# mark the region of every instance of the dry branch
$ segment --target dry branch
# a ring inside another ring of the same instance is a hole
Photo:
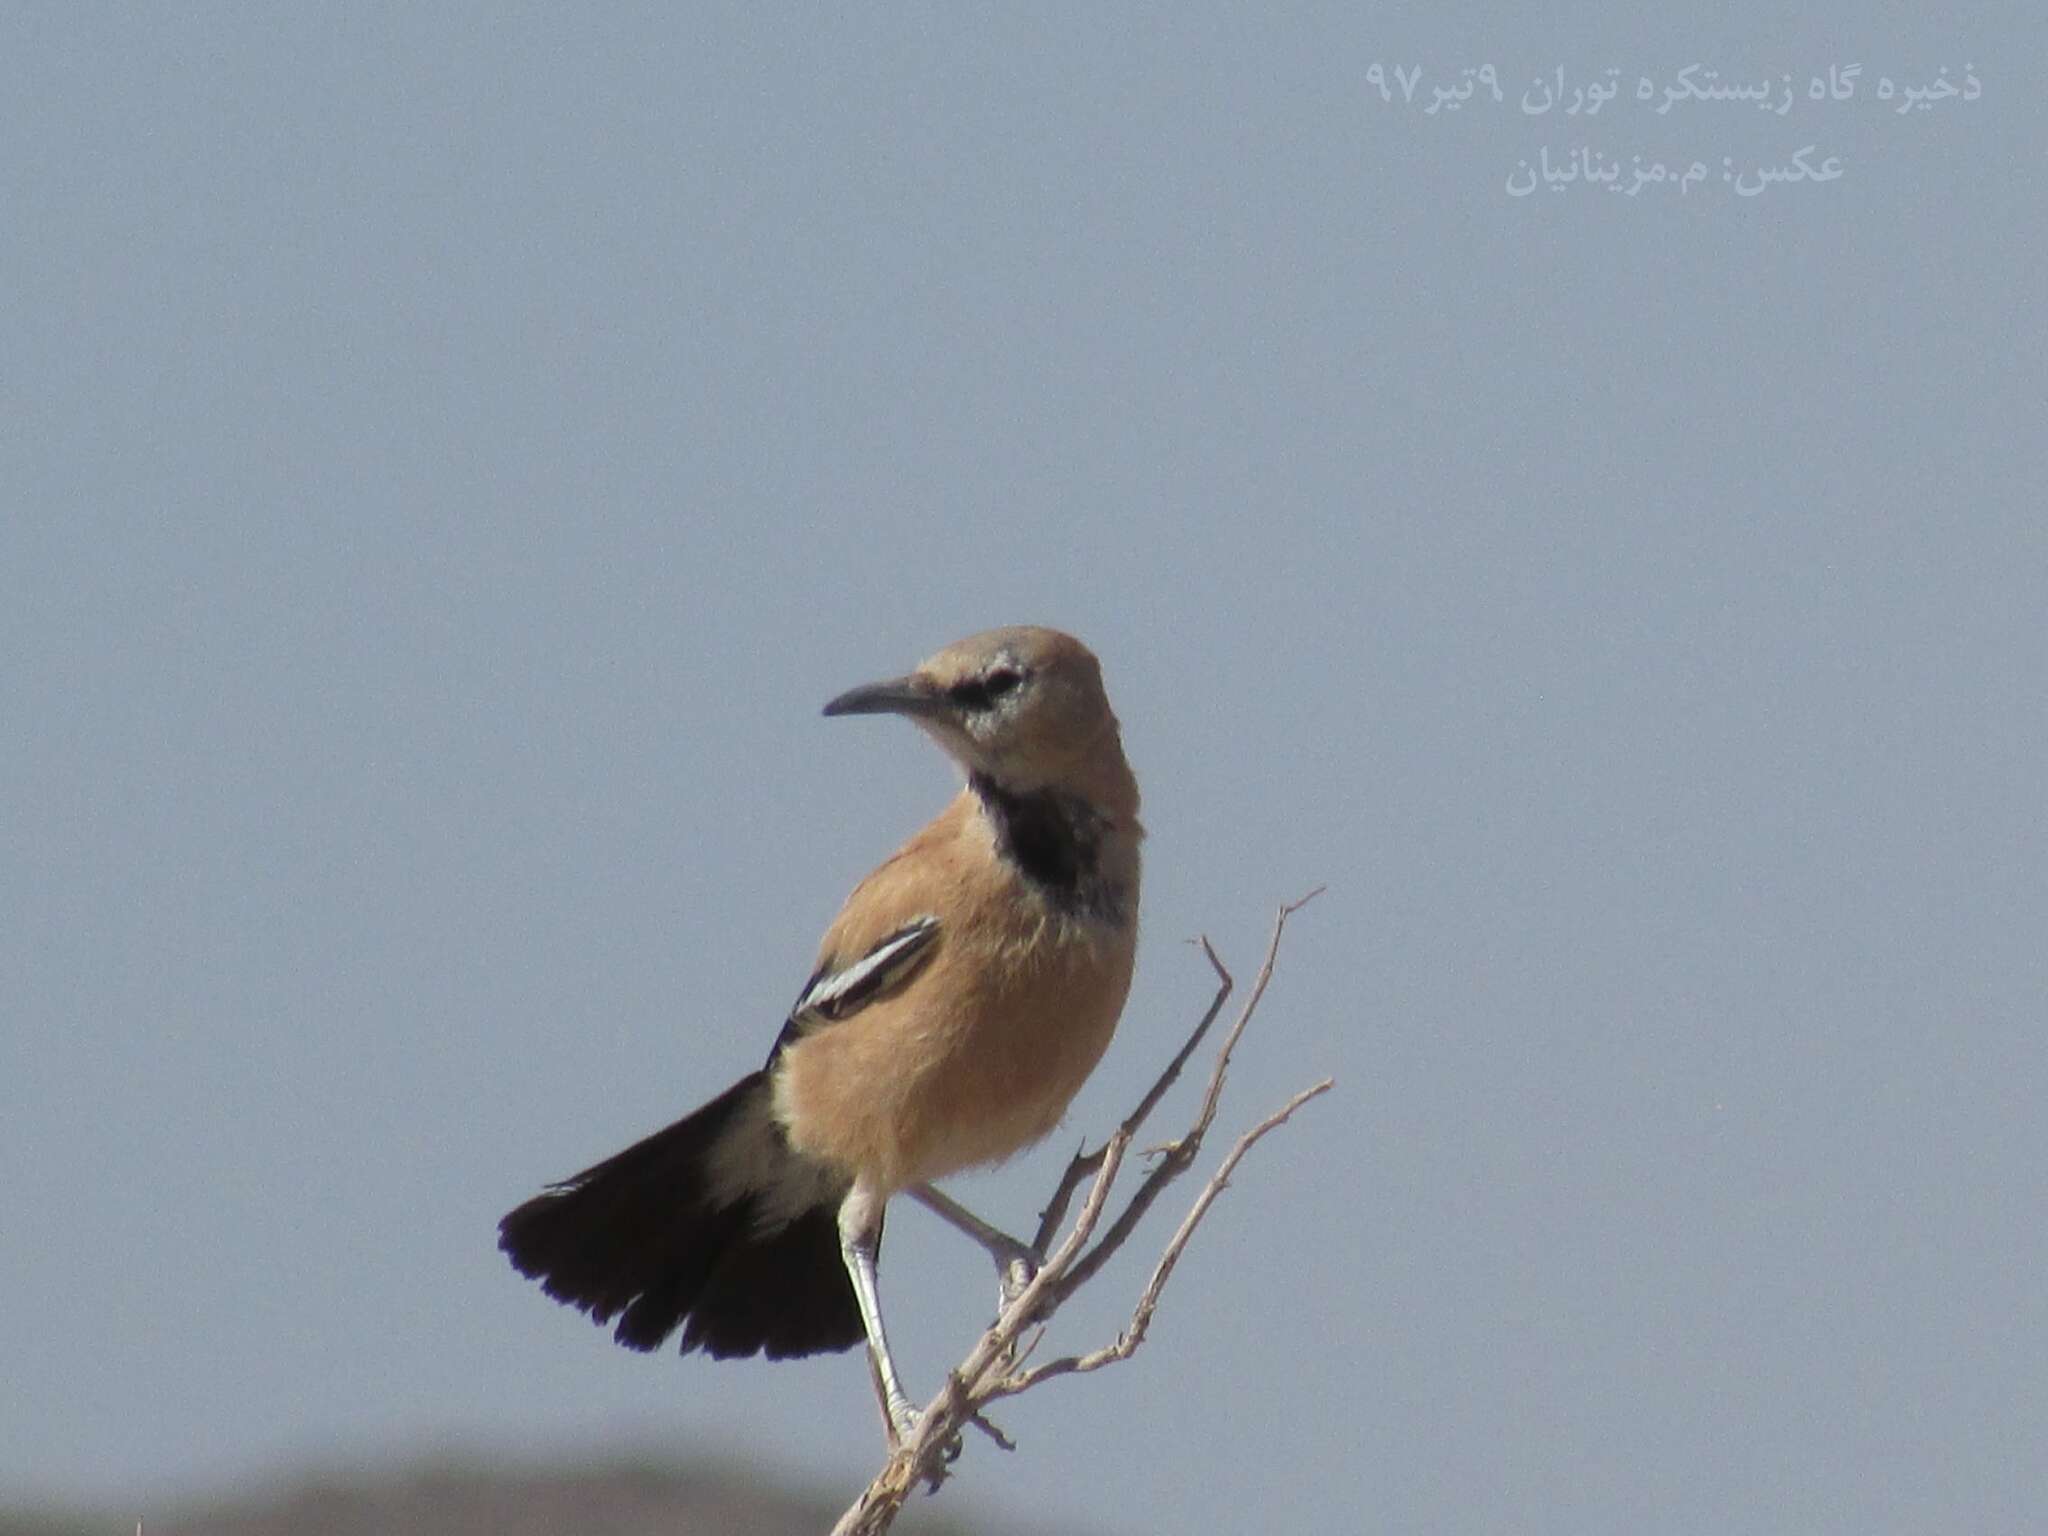
[[[1123,1208],[1096,1239],[1115,1179],[1139,1129],[1178,1077],[1232,993],[1233,979],[1205,937],[1198,941],[1218,980],[1218,990],[1201,1018],[1156,1082],[1100,1149],[1072,1157],[1040,1218],[1032,1246],[1041,1259],[1036,1274],[950,1373],[908,1440],[895,1447],[880,1472],[834,1527],[833,1536],[871,1536],[888,1530],[912,1489],[922,1482],[935,1489],[960,1451],[962,1428],[973,1424],[1008,1449],[1011,1444],[981,1414],[996,1399],[1017,1395],[1057,1376],[1088,1372],[1128,1358],[1142,1343],[1164,1287],[1197,1228],[1249,1149],[1333,1083],[1327,1078],[1302,1090],[1240,1136],[1205,1184],[1160,1253],[1122,1333],[1105,1346],[1021,1368],[1058,1308],[1120,1249],[1164,1190],[1192,1164],[1215,1118],[1231,1056],[1267,989],[1288,918],[1320,893],[1320,888],[1280,908],[1255,983],[1216,1054],[1203,1098],[1187,1131],[1151,1154],[1156,1160]],[[1088,1191],[1066,1236],[1047,1251],[1084,1182]]]

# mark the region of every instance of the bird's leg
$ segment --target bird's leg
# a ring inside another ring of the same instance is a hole
[[[1015,1302],[1036,1275],[1043,1257],[1034,1249],[985,1221],[932,1185],[927,1183],[909,1187],[907,1192],[920,1203],[984,1247],[996,1264],[999,1276],[999,1315]]]
[[[840,1204],[837,1220],[842,1258],[854,1288],[867,1339],[872,1373],[892,1444],[902,1444],[912,1437],[919,1415],[902,1389],[886,1340],[877,1289],[876,1257],[885,1198],[858,1181]]]

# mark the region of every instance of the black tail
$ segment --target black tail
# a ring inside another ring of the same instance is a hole
[[[766,1076],[758,1071],[681,1121],[528,1201],[501,1220],[499,1245],[521,1273],[541,1281],[546,1293],[587,1313],[601,1325],[618,1316],[615,1339],[634,1350],[655,1350],[680,1326],[684,1354],[701,1347],[717,1358],[763,1353],[776,1359],[848,1348],[865,1338],[857,1303],[840,1255],[836,1205],[848,1186],[824,1180],[791,1150],[769,1115]],[[823,1192],[790,1220],[774,1209],[777,1184]],[[714,1187],[714,1160],[725,1149],[717,1171],[728,1188]]]

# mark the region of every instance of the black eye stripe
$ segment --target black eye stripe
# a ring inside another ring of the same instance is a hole
[[[970,710],[985,710],[998,698],[1014,690],[1022,682],[1022,675],[1017,669],[1007,666],[999,666],[980,677],[964,680],[947,689],[947,697],[956,704]]]

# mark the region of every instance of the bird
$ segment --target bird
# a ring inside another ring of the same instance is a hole
[[[655,1351],[680,1330],[680,1352],[774,1360],[865,1346],[889,1441],[906,1442],[919,1421],[888,1350],[876,1273],[884,1215],[890,1198],[906,1193],[983,1246],[995,1260],[1005,1300],[1013,1300],[1033,1274],[1039,1255],[938,1190],[935,1180],[1005,1160],[1048,1135],[1107,1049],[1130,992],[1138,933],[1140,797],[1095,655],[1076,638],[1045,626],[1013,626],[977,633],[942,649],[905,675],[848,689],[823,706],[825,716],[898,715],[920,727],[963,771],[965,784],[940,813],[855,886],[822,938],[813,970],[760,1067],[682,1119],[522,1203],[499,1222],[499,1245],[516,1269],[638,1351]]]

